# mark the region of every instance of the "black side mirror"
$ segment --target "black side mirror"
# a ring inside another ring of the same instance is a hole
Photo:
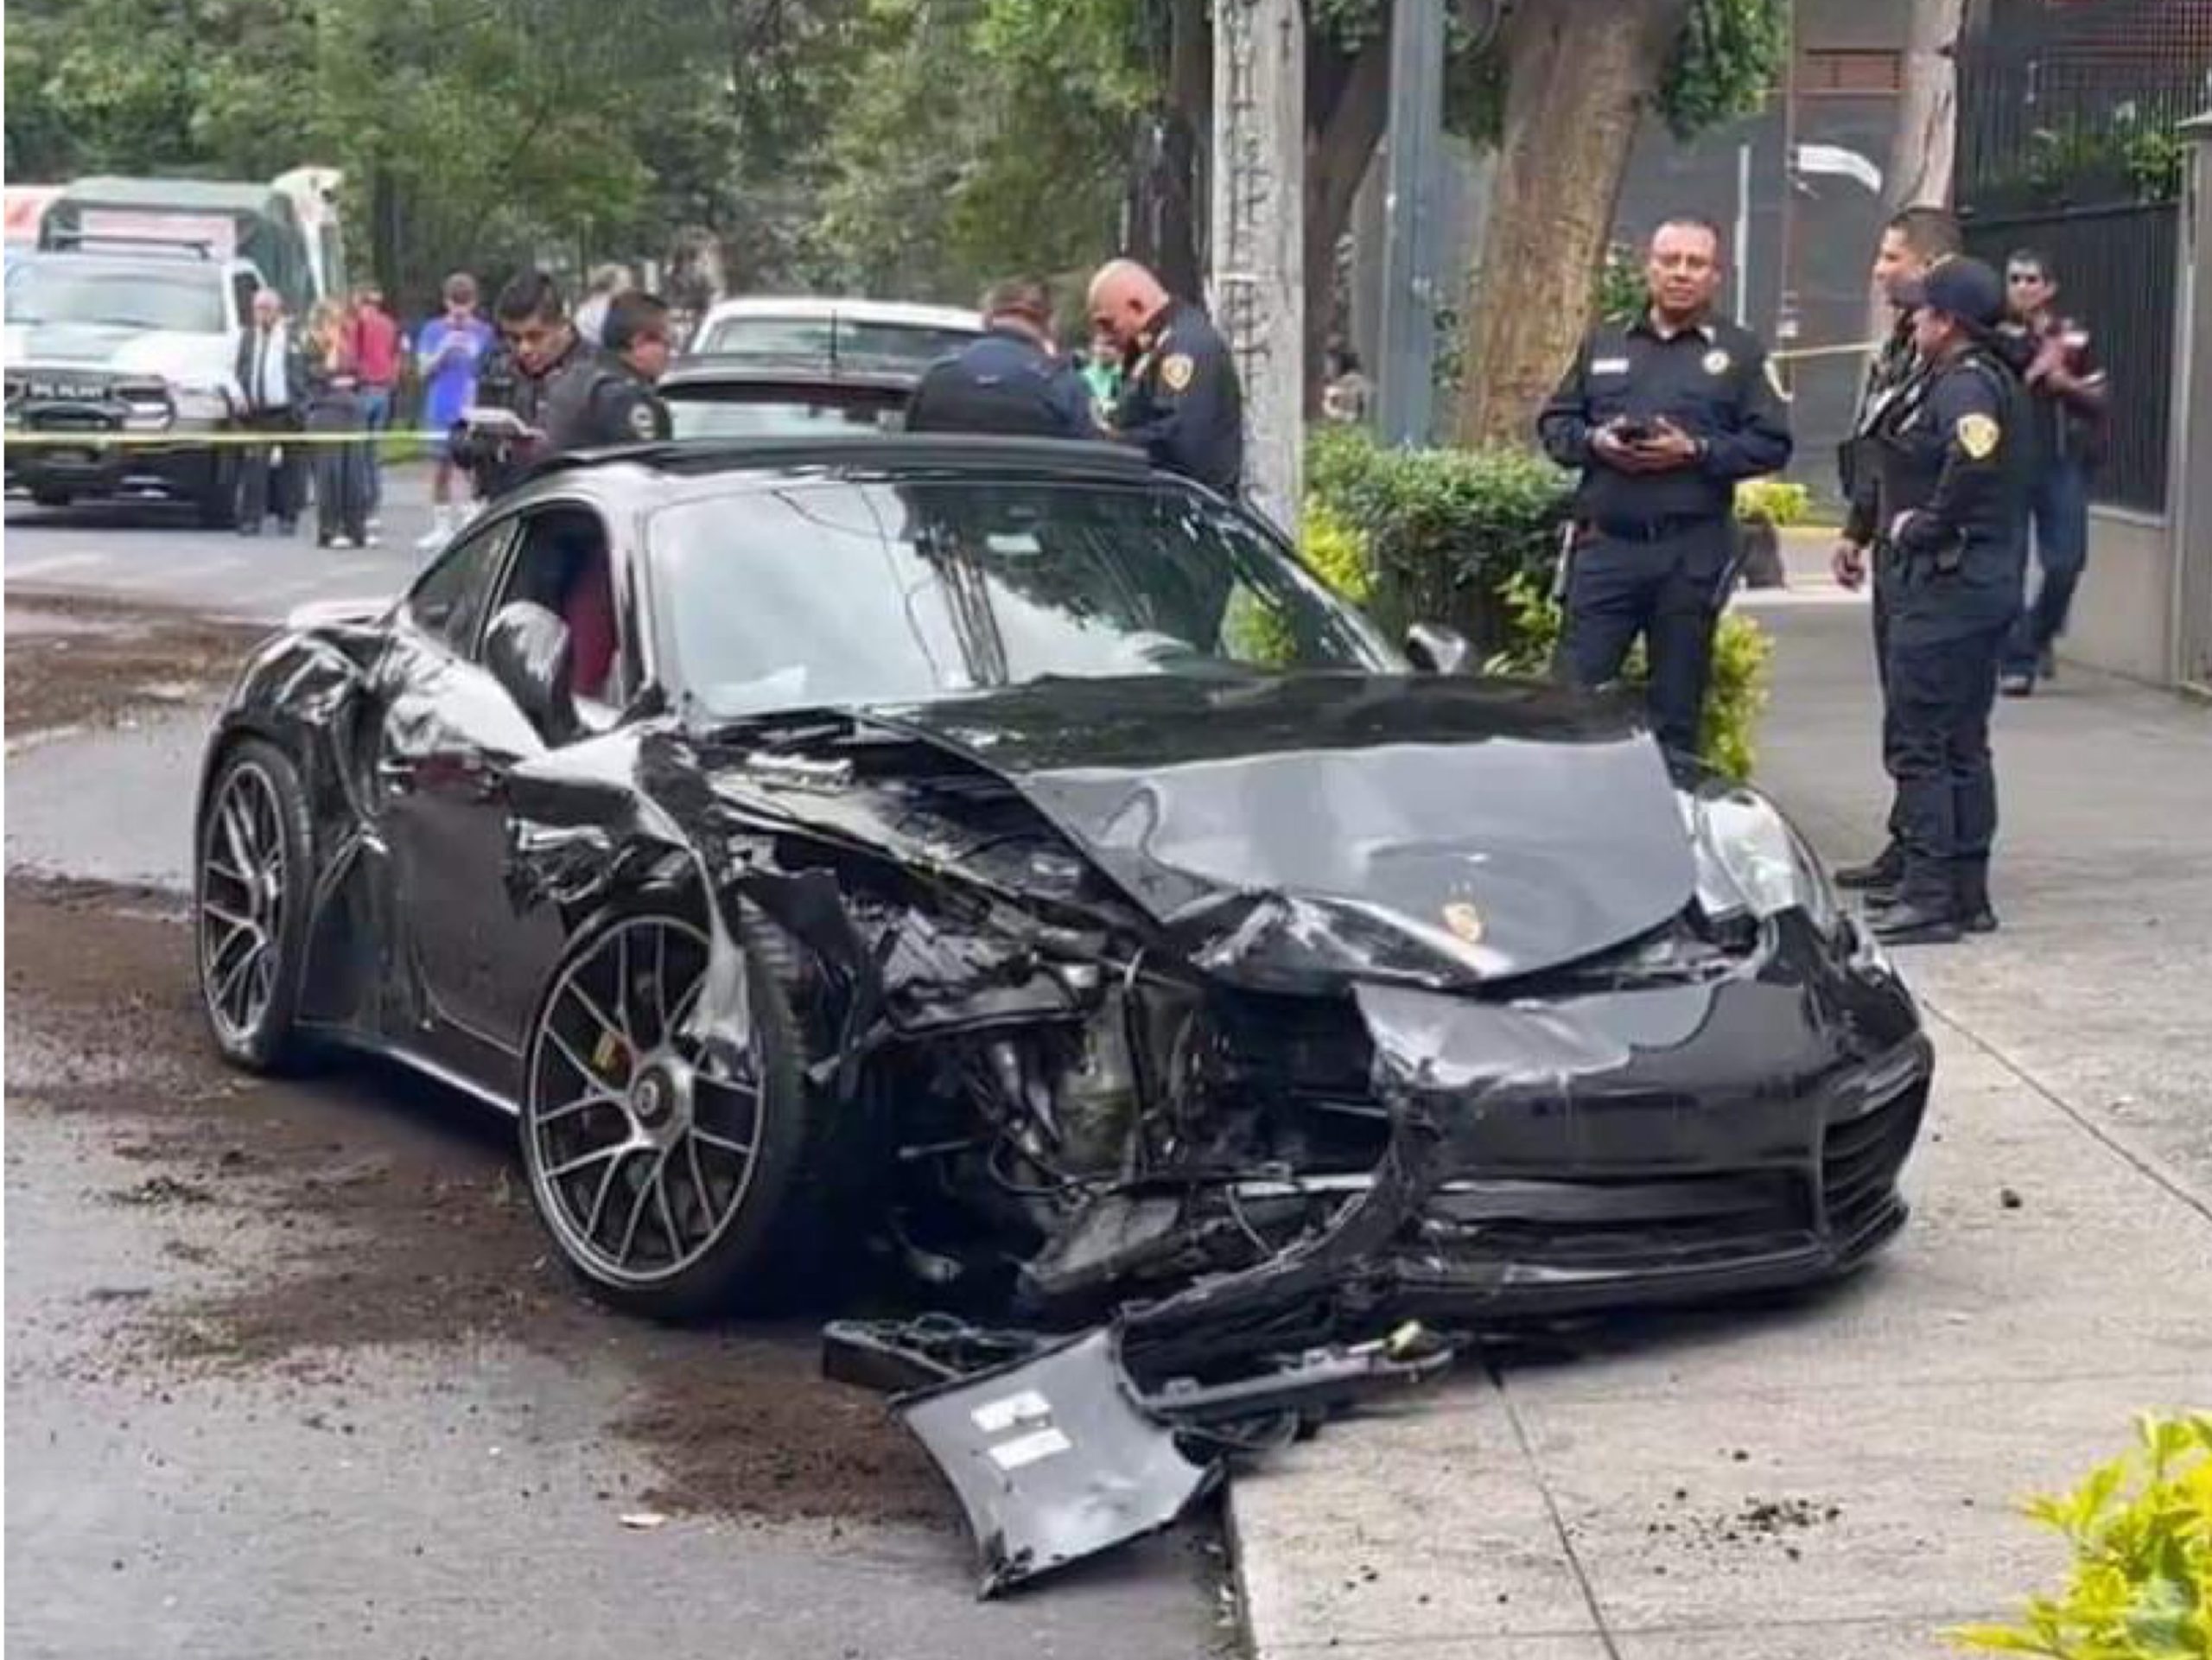
[[[530,601],[512,601],[493,617],[485,639],[485,665],[494,679],[512,698],[549,744],[558,745],[575,738],[582,729],[574,696],[570,632],[563,621],[549,608]]]
[[[1408,629],[1404,647],[1408,658],[1418,670],[1441,675],[1457,675],[1473,671],[1474,652],[1471,644],[1459,632],[1443,625],[1423,622],[1414,625]]]

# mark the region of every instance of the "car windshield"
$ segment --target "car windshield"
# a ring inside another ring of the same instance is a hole
[[[1222,677],[1298,670],[1396,671],[1401,666],[1372,629],[1232,512],[1178,487],[1063,482],[964,483],[817,480],[674,506],[654,515],[649,531],[658,612],[681,683],[710,716],[733,718],[779,709],[915,702],[1047,677],[1096,677],[1175,673]]]
[[[169,269],[141,266],[80,265],[64,261],[40,260],[21,265],[6,285],[5,315],[8,323],[26,325],[71,323],[185,333],[214,334],[225,330],[224,296],[219,273],[207,268]]]
[[[701,386],[669,385],[663,388],[675,437],[721,439],[763,436],[802,436],[897,430],[903,425],[903,401],[894,396],[845,398],[773,393],[735,394],[726,389]]]
[[[920,325],[815,317],[750,315],[726,318],[715,324],[690,349],[699,354],[800,361],[862,360],[920,367],[966,346],[977,331]]]

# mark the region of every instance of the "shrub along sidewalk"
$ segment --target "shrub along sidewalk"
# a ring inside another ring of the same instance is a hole
[[[1363,606],[1394,639],[1418,621],[1446,623],[1467,637],[1491,673],[1548,675],[1562,615],[1552,594],[1571,497],[1572,477],[1529,450],[1385,449],[1352,429],[1332,429],[1319,432],[1308,446],[1306,508],[1300,537],[1302,558],[1335,591]],[[1757,722],[1764,703],[1768,648],[1764,633],[1752,619],[1732,608],[1719,620],[1700,746],[1704,760],[1732,777],[1749,777],[1753,770]],[[1762,480],[1739,493],[1739,517],[1783,524],[1800,507],[1793,487]],[[1641,686],[1646,671],[1640,645],[1625,667],[1624,682]]]

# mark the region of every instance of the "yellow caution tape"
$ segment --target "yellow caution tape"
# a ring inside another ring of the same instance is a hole
[[[1879,350],[1884,342],[1877,341],[1839,344],[1820,347],[1781,349],[1769,353],[1770,359],[1779,362],[1840,356],[1864,355]]]
[[[4,435],[4,448],[85,449],[114,448],[283,448],[296,445],[338,445],[444,441],[449,435],[444,430],[386,430],[373,434],[364,432],[257,432],[235,429],[181,432],[175,431],[10,429]]]

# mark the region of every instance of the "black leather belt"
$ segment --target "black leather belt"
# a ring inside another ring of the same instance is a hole
[[[1711,514],[1669,516],[1644,520],[1594,520],[1592,527],[1599,535],[1610,539],[1654,544],[1700,529],[1719,526],[1726,521]]]

